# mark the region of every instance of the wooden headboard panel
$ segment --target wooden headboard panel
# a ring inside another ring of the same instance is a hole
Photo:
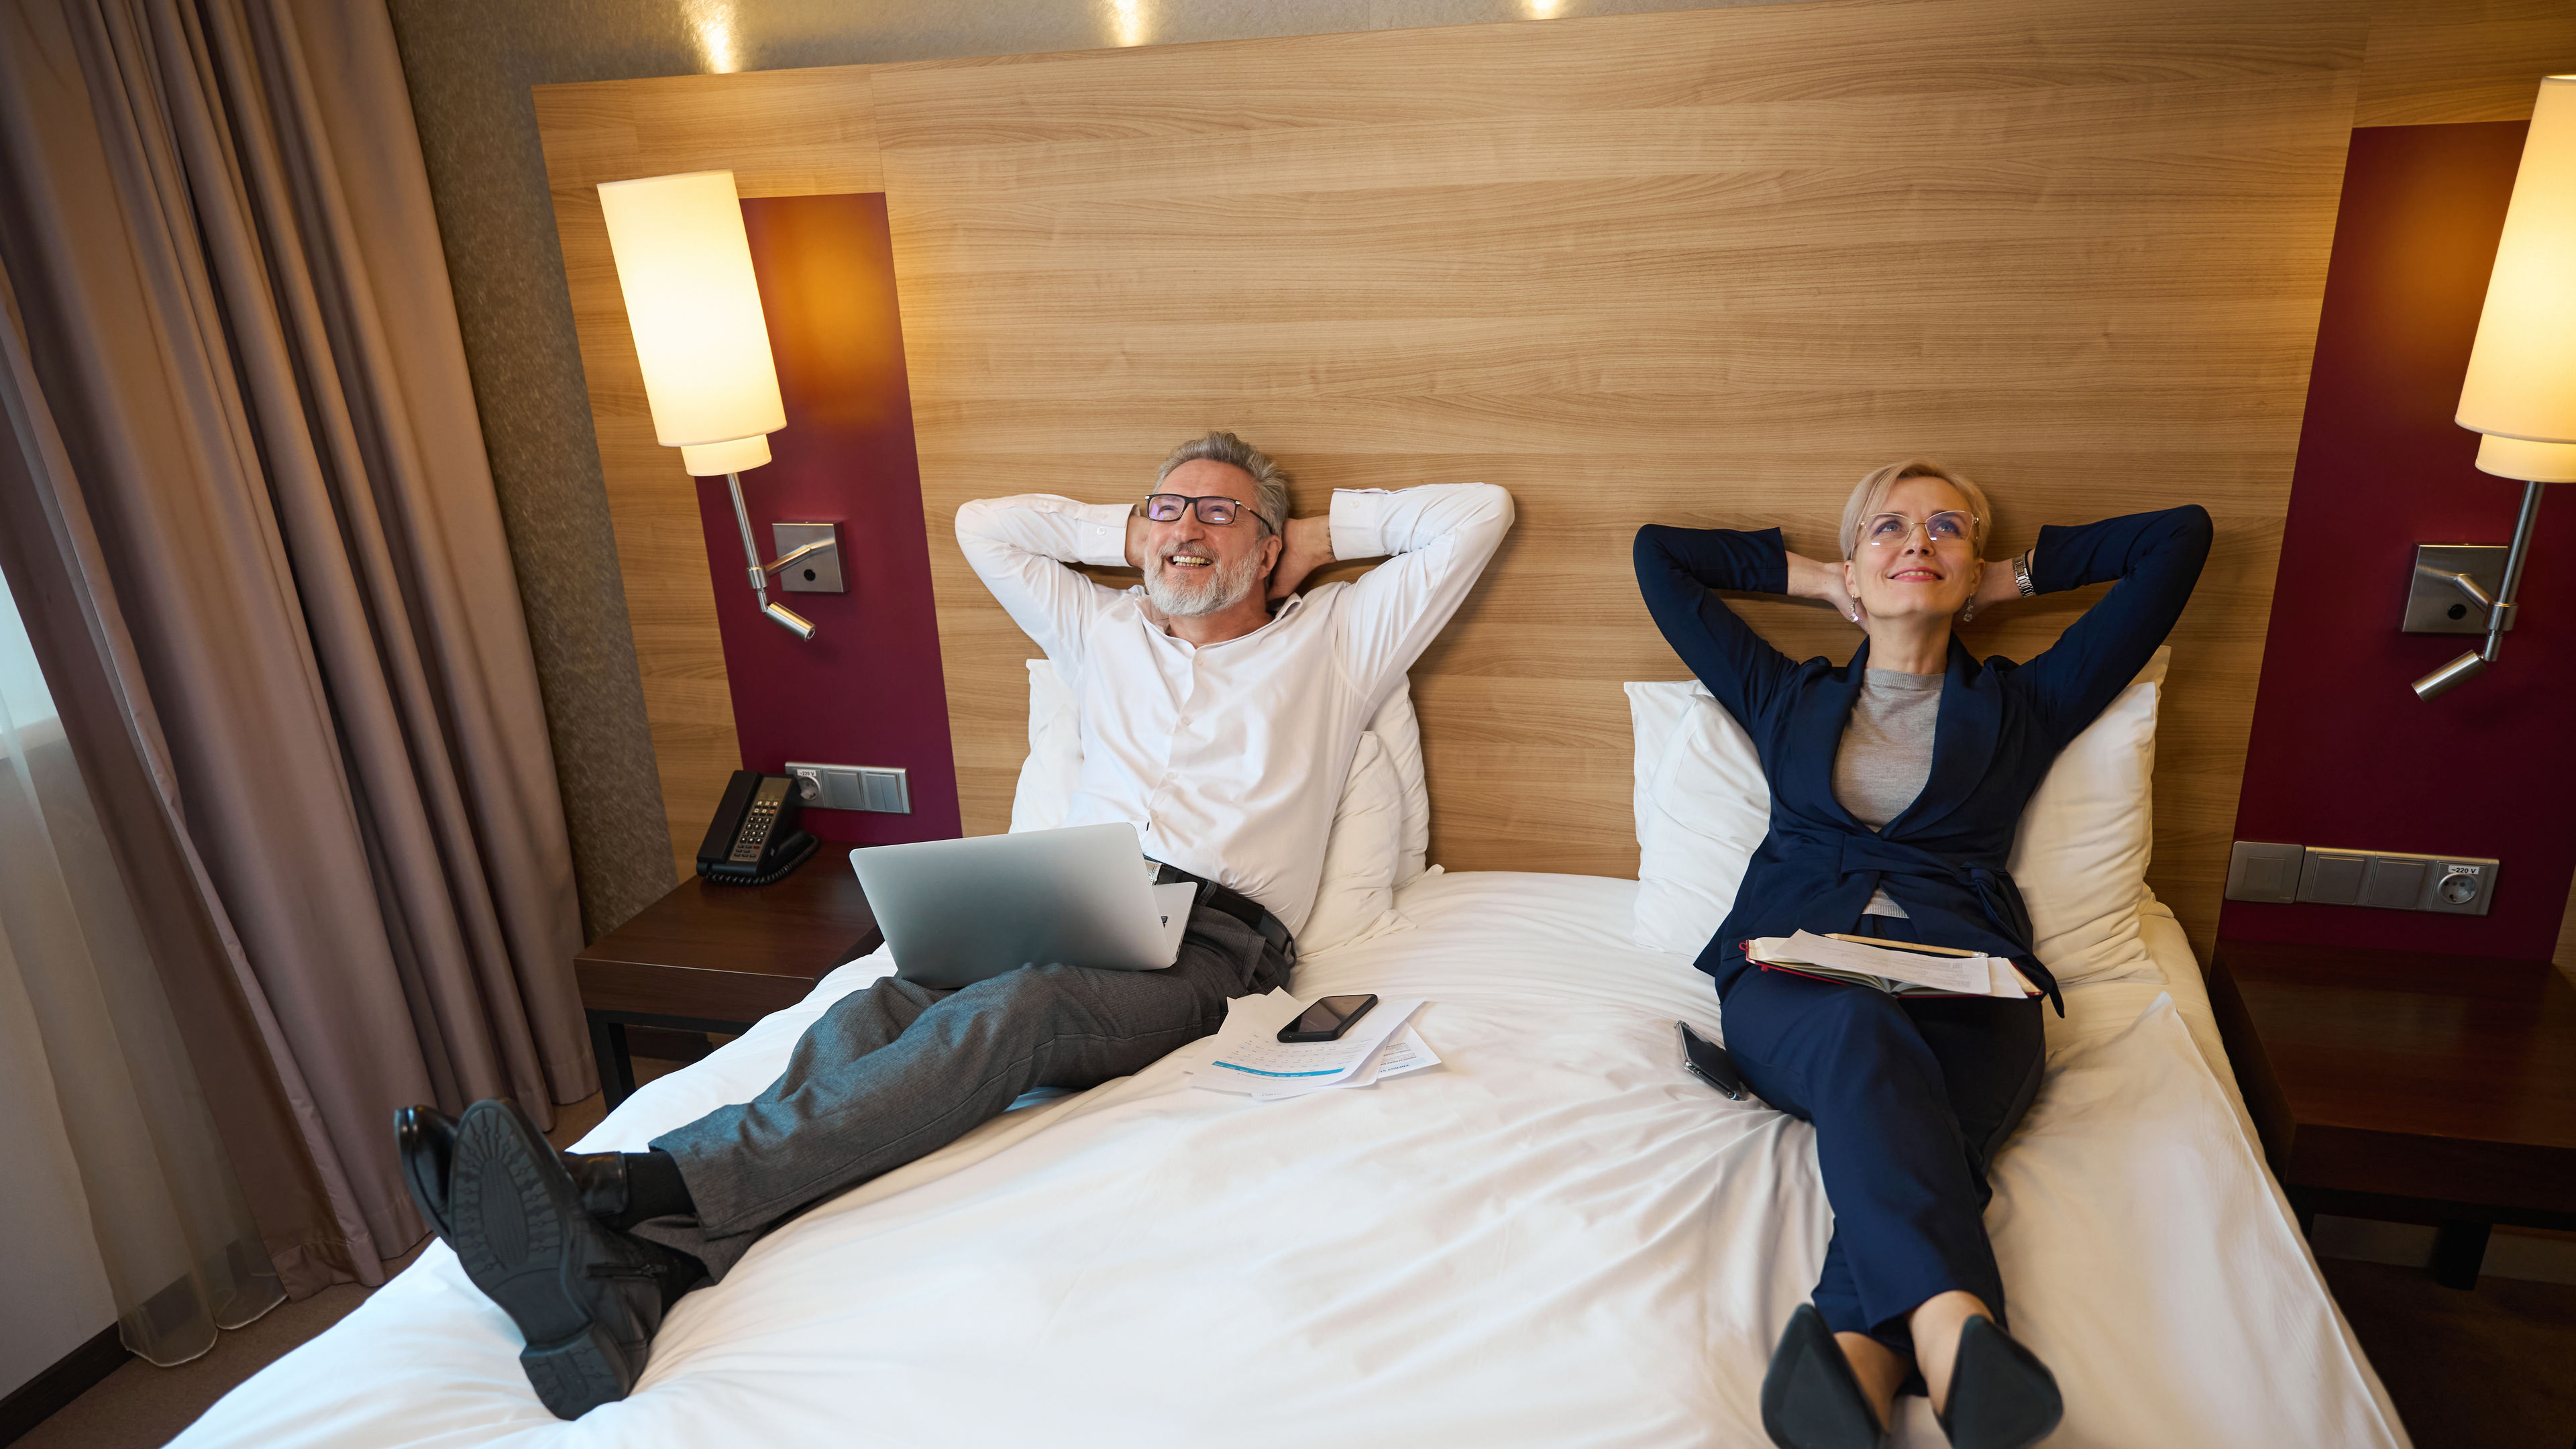
[[[1037,489],[1108,501],[1135,497],[1169,444],[1212,426],[1235,428],[1296,471],[1300,512],[1322,508],[1330,488],[1483,479],[1512,489],[1520,522],[1473,600],[1415,671],[1435,811],[1433,858],[1451,867],[1634,873],[1624,680],[1683,675],[1636,599],[1627,546],[1639,521],[1786,527],[1794,548],[1826,553],[1846,487],[1878,463],[1929,452],[1981,479],[1998,505],[1997,551],[2019,550],[2042,524],[2197,500],[2217,516],[2218,549],[2180,629],[2163,717],[2153,881],[2206,950],[2215,920],[2367,20],[2353,3],[1828,0],[1824,3],[946,62],[540,87],[539,113],[678,848],[693,846],[732,749],[695,502],[672,454],[653,445],[592,188],[599,180],[729,166],[748,195],[883,189],[889,200],[965,826],[1001,830],[1024,742],[1026,641],[977,584],[953,545],[953,510],[971,497]],[[1977,650],[2025,656],[2049,642],[2092,594],[2014,609],[1970,629]],[[1848,653],[1856,634],[1823,610],[1752,600],[1748,616],[1791,653]]]

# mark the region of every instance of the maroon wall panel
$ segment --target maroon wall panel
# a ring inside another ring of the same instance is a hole
[[[2362,908],[2227,902],[2220,920],[2223,937],[2547,958],[2553,951],[2576,857],[2576,485],[2553,489],[2545,499],[2519,620],[2496,667],[2426,704],[2407,685],[2476,641],[2474,636],[2401,635],[2397,629],[2416,543],[2508,541],[2522,487],[2474,470],[2478,438],[2452,421],[2526,127],[2514,122],[2356,129],[2352,138],[2249,746],[2236,838],[2324,846],[2493,855],[2503,862],[2491,915],[2469,918]]]
[[[756,540],[766,556],[775,556],[768,525],[777,521],[838,521],[848,594],[772,594],[819,628],[808,643],[761,617],[746,577],[739,534],[723,478],[699,480],[699,497],[743,767],[778,774],[788,760],[906,768],[912,814],[806,811],[806,826],[825,840],[872,844],[956,837],[960,819],[886,209],[881,193],[746,199],[742,205],[785,406],[787,426],[770,438],[774,462],[742,477]]]

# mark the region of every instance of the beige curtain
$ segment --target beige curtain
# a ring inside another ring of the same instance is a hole
[[[127,1348],[156,1365],[182,1363],[211,1349],[218,1329],[248,1324],[282,1299],[279,1280],[216,1132],[128,894],[17,615],[0,593],[0,989],[22,994],[37,1031],[36,1049],[54,1089],[52,1101],[10,1104],[13,1111],[53,1112],[62,1119]]]
[[[569,959],[580,942],[569,853],[527,637],[484,457],[401,71],[382,7],[336,0],[0,0],[0,363],[12,446],[0,452],[0,555],[133,898],[211,1116],[290,1292],[344,1276],[370,1282],[423,1232],[400,1182],[389,1125],[395,1107],[512,1094],[539,1114],[595,1090]]]

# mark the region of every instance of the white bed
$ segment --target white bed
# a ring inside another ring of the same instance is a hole
[[[231,1393],[176,1442],[186,1446],[882,1444],[1760,1446],[1756,1392],[1773,1335],[1811,1285],[1830,1229],[1807,1128],[1756,1103],[1729,1103],[1677,1069],[1672,1020],[1716,1021],[1710,984],[1685,959],[1630,943],[1636,882],[1587,877],[1429,873],[1396,898],[1410,925],[1308,958],[1298,994],[1363,989],[1433,1000],[1419,1026],[1446,1066],[1372,1087],[1264,1104],[1186,1087],[1172,1061],[1093,1091],[1016,1111],[941,1153],[816,1210],[762,1241],[725,1282],[677,1306],[636,1395],[567,1424],[542,1410],[519,1373],[516,1334],[438,1245],[348,1318]],[[2181,931],[2151,902],[2143,931],[2154,965],[2070,990],[2038,1104],[1997,1163],[1992,1225],[2019,1333],[2054,1365],[2070,1408],[2055,1445],[2397,1446],[2407,1440],[2258,1158]],[[769,1083],[799,1032],[832,1000],[891,967],[881,956],[853,963],[700,1064],[645,1086],[582,1145],[620,1149]],[[1899,1442],[1943,1443],[1920,1399]]]

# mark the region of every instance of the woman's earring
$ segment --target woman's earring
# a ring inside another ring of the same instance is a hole
[[[1963,609],[1958,616],[1958,620],[1962,625],[1971,622],[1975,616],[1976,606],[1972,599]]]

